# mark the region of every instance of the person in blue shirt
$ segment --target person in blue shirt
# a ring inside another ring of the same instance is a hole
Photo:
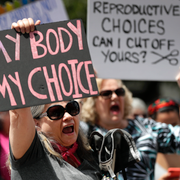
[[[166,124],[170,124],[173,126],[180,125],[179,106],[179,105],[174,99],[170,98],[160,98],[151,103],[148,107],[148,117],[152,118],[153,119],[157,122],[166,123]],[[159,179],[159,177],[168,172],[168,168],[173,167],[180,167],[180,155],[176,154],[168,154],[158,153],[156,161],[155,170],[155,179]]]
[[[127,179],[132,180],[154,180],[154,169],[156,158],[158,152],[165,153],[180,153],[180,126],[176,126],[168,125],[163,123],[159,123],[151,119],[139,117],[132,119],[127,118],[131,111],[132,94],[131,93],[122,82],[121,80],[111,79],[101,79],[97,78],[97,84],[99,91],[100,96],[92,97],[88,98],[84,100],[81,113],[81,120],[86,123],[82,123],[84,126],[89,137],[92,131],[98,131],[105,135],[107,131],[114,128],[118,128],[126,130],[133,138],[135,142],[137,148],[140,154],[141,161],[126,169]]]

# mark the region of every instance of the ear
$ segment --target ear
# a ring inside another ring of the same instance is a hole
[[[34,119],[35,126],[37,131],[40,131],[41,130],[40,121],[36,119]]]

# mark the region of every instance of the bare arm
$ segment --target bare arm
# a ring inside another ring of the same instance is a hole
[[[11,110],[9,111],[10,115],[10,129],[9,136],[12,152],[15,158],[18,159],[22,157],[28,149],[30,146],[34,138],[35,134],[35,125],[30,109],[30,107],[26,108],[22,108],[22,109]],[[37,21],[34,25],[34,21],[31,18],[20,20],[16,23],[12,23],[11,29],[12,28],[16,29],[16,31],[24,33],[29,33],[30,31],[34,31],[35,25],[41,24],[40,23],[40,21]]]
[[[22,157],[28,149],[30,146],[34,138],[35,134],[35,125],[29,106],[28,108],[24,108],[20,109],[12,110],[9,111],[10,115],[10,129],[9,136],[12,152],[15,158],[18,159]]]

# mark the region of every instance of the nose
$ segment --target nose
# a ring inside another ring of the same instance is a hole
[[[118,98],[117,94],[114,92],[113,91],[111,99],[113,100],[114,99]]]
[[[73,118],[74,117],[67,112],[65,112],[65,113],[62,120],[65,121],[72,120]]]

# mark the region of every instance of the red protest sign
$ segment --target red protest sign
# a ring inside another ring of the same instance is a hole
[[[93,67],[87,44],[86,38],[81,20],[72,20],[68,21],[45,24],[37,26],[35,31],[29,33],[24,35],[13,30],[0,31],[0,59],[1,63],[0,70],[0,111],[25,107],[42,104],[79,98],[97,95],[98,94]]]

